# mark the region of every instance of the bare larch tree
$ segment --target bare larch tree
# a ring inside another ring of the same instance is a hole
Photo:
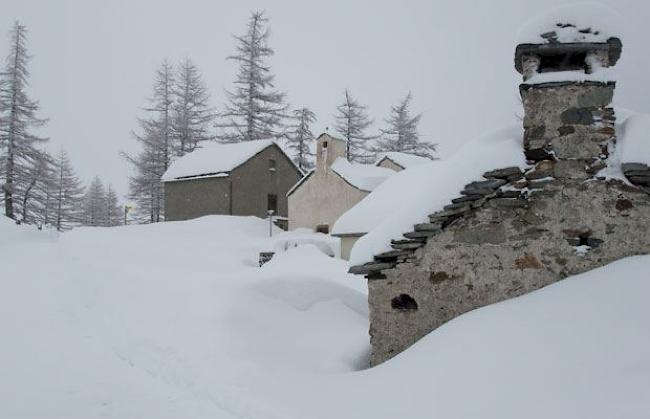
[[[61,150],[58,155],[55,162],[55,182],[53,196],[53,223],[57,230],[62,231],[71,228],[82,221],[84,188],[81,182],[75,173],[69,158],[65,150]]]
[[[172,68],[165,59],[157,72],[154,84],[153,95],[150,101],[151,105],[145,109],[149,114],[148,118],[138,120],[142,132],[133,134],[141,146],[141,151],[134,156],[125,153],[121,154],[133,165],[135,172],[129,179],[129,197],[136,202],[138,213],[150,222],[161,222],[164,217],[164,192],[161,178],[170,165],[173,155],[173,137],[172,114],[173,97],[172,92],[173,79]]]
[[[37,146],[48,139],[38,137],[32,131],[46,123],[46,119],[40,119],[35,115],[39,109],[38,102],[31,100],[27,93],[29,73],[27,66],[31,57],[27,54],[26,44],[27,28],[16,21],[13,28],[9,33],[11,42],[4,70],[0,74],[0,160],[2,188],[4,198],[5,216],[12,218],[16,218],[18,214],[26,213],[25,208],[18,208],[26,202],[24,194],[29,189],[30,194],[36,183],[30,188],[35,176],[43,167],[43,153]],[[22,192],[23,196],[18,195]]]
[[[95,177],[87,188],[84,198],[84,211],[83,224],[87,226],[103,226],[107,225],[105,206],[106,189],[99,177]]]
[[[217,126],[224,130],[218,137],[225,142],[236,142],[266,139],[276,139],[283,135],[283,122],[287,108],[284,102],[285,94],[275,90],[274,77],[266,60],[275,53],[268,45],[269,32],[268,21],[263,12],[256,11],[251,14],[246,33],[242,36],[235,36],[237,44],[237,52],[226,59],[238,62],[239,67],[234,84],[234,90],[226,92],[229,99],[224,111],[221,115],[221,121]]]
[[[347,141],[346,157],[350,161],[366,163],[373,159],[372,146],[372,142],[377,136],[370,135],[366,134],[366,130],[372,125],[373,121],[367,116],[366,107],[353,98],[348,89],[345,89],[345,101],[337,107],[337,113],[335,117],[334,129]]]
[[[412,98],[410,91],[405,98],[397,105],[391,107],[390,115],[385,121],[387,127],[381,130],[381,137],[376,144],[375,152],[403,152],[434,159],[437,145],[432,143],[426,142],[421,140],[418,130],[418,125],[421,118],[421,114],[412,116],[409,108]]]
[[[114,188],[109,184],[106,193],[104,200],[104,208],[105,214],[106,226],[116,226],[121,224],[122,214],[117,194]]]
[[[292,118],[294,122],[288,126],[286,137],[287,139],[287,146],[290,151],[294,161],[298,165],[301,170],[308,170],[313,167],[311,147],[315,139],[310,127],[316,120],[316,116],[310,109],[305,107],[294,111]]]
[[[210,95],[197,68],[188,57],[179,66],[176,77],[176,82],[173,87],[173,95],[174,99],[172,120],[174,137],[174,150],[177,156],[181,156],[194,150],[204,141],[215,139],[214,135],[210,133],[210,126],[216,115],[214,110],[209,106]]]

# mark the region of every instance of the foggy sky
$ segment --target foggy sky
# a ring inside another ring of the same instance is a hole
[[[119,152],[138,150],[130,132],[137,128],[136,116],[142,116],[156,67],[166,57],[175,62],[188,56],[198,65],[211,92],[214,106],[220,110],[225,99],[224,89],[231,87],[236,65],[224,59],[234,51],[233,34],[243,34],[250,9],[266,9],[271,25],[270,45],[277,51],[271,63],[279,89],[288,93],[288,102],[294,107],[310,106],[318,116],[315,134],[332,125],[332,117],[346,87],[367,107],[378,124],[386,117],[390,106],[404,97],[409,90],[414,94],[413,110],[423,112],[420,130],[425,139],[439,143],[440,156],[447,156],[470,138],[517,121],[516,115],[520,108],[517,85],[520,79],[513,67],[514,43],[520,24],[549,8],[571,2],[556,0],[353,1],[349,0],[305,1],[184,1],[19,0],[0,0],[0,55],[4,59],[9,49],[6,34],[16,18],[29,27],[28,48],[32,55],[30,95],[42,104],[41,116],[51,120],[41,132],[51,138],[49,149],[55,153],[61,146],[67,149],[77,171],[86,182],[95,175],[113,184],[123,196],[127,191],[128,166],[119,156]],[[639,111],[650,112],[650,87],[646,75],[650,70],[647,24],[650,19],[650,2],[643,0],[601,1],[619,10],[626,30],[615,104]]]

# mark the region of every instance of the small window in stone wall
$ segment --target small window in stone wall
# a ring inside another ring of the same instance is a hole
[[[274,159],[269,159],[269,171],[274,172],[276,171],[276,160]]]
[[[316,231],[318,233],[329,234],[329,225],[327,224],[319,224],[318,226],[317,224]]]
[[[418,309],[418,305],[416,301],[412,297],[407,294],[401,294],[391,300],[391,307],[396,310],[403,311],[413,311]]]

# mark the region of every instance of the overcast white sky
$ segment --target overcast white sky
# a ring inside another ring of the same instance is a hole
[[[315,133],[332,124],[332,117],[346,87],[367,106],[377,122],[381,122],[391,106],[410,90],[414,93],[414,110],[424,112],[420,129],[425,138],[440,144],[440,154],[444,157],[475,136],[516,121],[519,78],[513,67],[514,42],[520,24],[543,11],[570,2],[559,0],[443,0],[407,1],[350,0],[306,1],[239,1],[79,0],[0,0],[0,33],[6,34],[15,18],[28,25],[32,75],[30,94],[42,104],[41,116],[51,118],[44,133],[51,138],[50,149],[67,148],[79,173],[86,181],[96,174],[113,185],[126,195],[129,169],[117,153],[136,149],[130,134],[150,92],[153,72],[165,56],[174,61],[189,56],[199,66],[212,93],[213,104],[219,109],[224,100],[224,89],[230,87],[235,69],[225,58],[234,51],[232,35],[243,33],[250,9],[265,9],[271,21],[271,45],[277,52],[272,62],[278,88],[287,92],[291,105],[312,107],[319,119]],[[649,38],[650,0],[611,0],[602,2],[620,11],[626,29],[616,104],[636,110],[650,113],[650,86],[647,75],[650,70]],[[0,56],[8,54],[7,36],[0,38]]]

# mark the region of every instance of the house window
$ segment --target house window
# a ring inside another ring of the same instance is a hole
[[[269,170],[273,172],[277,171],[276,170],[276,160],[274,159],[269,159]]]
[[[277,214],[277,195],[275,194],[268,194],[267,197],[267,209],[268,211],[272,211]]]
[[[323,148],[327,148],[328,147],[328,143],[329,142],[325,141],[323,143]]]

